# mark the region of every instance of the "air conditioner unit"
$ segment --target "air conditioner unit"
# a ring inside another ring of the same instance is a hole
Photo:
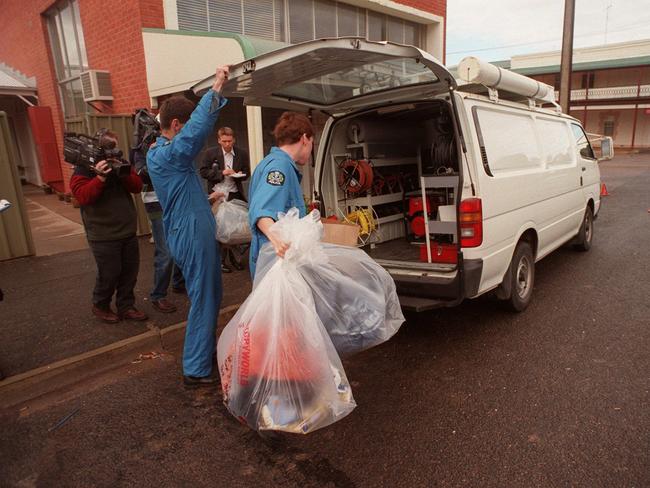
[[[98,70],[90,70],[80,73],[83,98],[85,102],[98,101],[112,101],[113,99],[110,78],[110,72]]]

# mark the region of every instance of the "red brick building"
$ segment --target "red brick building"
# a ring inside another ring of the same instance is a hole
[[[184,92],[197,81],[211,74],[216,64],[236,62],[285,44],[322,37],[357,35],[374,40],[386,39],[420,46],[444,61],[446,1],[442,0],[179,0],[31,0],[5,0],[0,21],[0,110],[9,114],[18,150],[18,163],[23,179],[35,184],[46,184],[67,192],[72,167],[63,161],[62,144],[64,130],[92,127],[118,115],[110,124],[128,123],[128,114],[138,107],[156,107],[161,97]],[[264,151],[264,126],[268,125],[271,114],[233,102],[223,117],[237,132],[240,144],[248,146],[253,160]]]

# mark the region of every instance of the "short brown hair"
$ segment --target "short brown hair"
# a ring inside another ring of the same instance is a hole
[[[217,137],[220,137],[225,135],[235,137],[234,130],[229,127],[222,127],[218,129],[217,133]]]
[[[279,146],[295,143],[299,141],[303,134],[307,135],[307,137],[314,137],[314,129],[309,119],[304,114],[293,112],[284,112],[278,120],[274,129],[273,134],[276,140],[276,144]]]
[[[191,114],[195,108],[195,104],[191,101],[183,96],[173,96],[162,103],[160,110],[160,125],[162,130],[169,129],[173,120],[177,119],[182,123],[186,123],[190,118]]]
[[[99,146],[105,149],[114,149],[117,145],[118,137],[116,133],[106,128],[101,128],[96,132],[95,137],[97,138]]]

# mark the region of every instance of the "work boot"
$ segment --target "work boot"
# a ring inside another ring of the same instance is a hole
[[[213,387],[216,387],[220,381],[218,377],[213,375],[203,377],[187,376],[183,376],[183,383],[186,388]]]
[[[119,313],[119,317],[123,320],[140,321],[144,321],[148,319],[148,317],[145,313],[138,310],[134,307],[131,308]]]
[[[154,307],[159,311],[163,313],[174,313],[177,309],[175,305],[174,305],[165,298],[159,300],[155,300],[151,302]]]
[[[109,308],[107,309],[101,308],[93,304],[92,311],[93,315],[101,320],[106,323],[114,324],[119,322],[120,318]]]

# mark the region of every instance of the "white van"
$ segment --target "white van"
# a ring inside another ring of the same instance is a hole
[[[477,82],[459,86],[450,72],[433,57],[414,47],[350,38],[313,41],[284,48],[235,65],[224,91],[226,97],[243,96],[245,104],[305,111],[319,110],[327,116],[315,159],[314,196],[324,216],[334,215],[361,224],[360,246],[393,275],[404,307],[419,311],[436,307],[451,306],[493,290],[515,311],[523,311],[531,300],[536,262],[568,241],[583,252],[590,248],[593,236],[593,221],[600,207],[600,178],[598,164],[580,121],[561,113],[548,94],[551,87],[483,63],[472,67],[493,68],[499,74],[489,88]],[[213,82],[208,78],[193,87],[198,94]]]

